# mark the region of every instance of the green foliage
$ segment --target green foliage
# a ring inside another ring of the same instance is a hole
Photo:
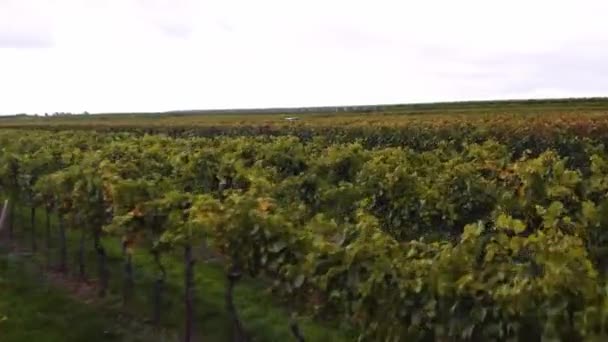
[[[69,131],[55,136],[43,131],[1,131],[0,140],[4,143],[0,160],[2,191],[52,207],[68,218],[78,217],[85,225],[76,229],[104,229],[104,233],[122,237],[128,248],[146,248],[156,252],[205,244],[228,260],[227,268],[236,268],[251,276],[271,279],[273,292],[288,301],[292,310],[345,322],[359,330],[361,340],[386,341],[417,340],[582,340],[607,338],[605,277],[608,271],[608,197],[608,158],[600,141],[525,135],[541,146],[529,149],[531,142],[479,139],[482,135],[465,136],[471,127],[464,125],[454,132],[435,131],[435,138],[421,130],[407,147],[381,142],[369,145],[369,141],[338,143],[334,139],[308,139],[290,136],[262,137],[169,138],[165,136]],[[340,135],[352,131],[334,131]]]

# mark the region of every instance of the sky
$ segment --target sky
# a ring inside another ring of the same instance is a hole
[[[416,1],[356,0],[0,0],[0,114],[60,112],[132,112],[198,109],[405,103],[414,102],[527,98],[608,96],[608,0],[513,0],[507,1],[477,0],[420,0]]]

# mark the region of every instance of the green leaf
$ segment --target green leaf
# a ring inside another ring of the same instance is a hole
[[[597,208],[593,202],[589,201],[584,201],[582,204],[582,214],[584,222],[588,225],[595,225],[599,222],[598,216],[598,212]]]
[[[471,239],[473,239],[481,235],[485,228],[483,223],[480,221],[477,223],[465,225],[461,238],[464,240]]]
[[[515,219],[510,216],[506,214],[502,213],[498,217],[496,221],[496,227],[500,229],[504,229],[509,230],[517,234],[521,233],[526,230],[526,226],[524,222],[518,219]]]

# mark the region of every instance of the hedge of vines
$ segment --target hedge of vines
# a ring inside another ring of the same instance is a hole
[[[492,112],[487,114],[473,113],[469,114],[395,115],[378,113],[374,115],[302,115],[299,121],[286,122],[281,115],[267,115],[213,116],[197,115],[177,117],[167,116],[148,117],[144,120],[127,116],[97,116],[69,118],[33,118],[20,120],[0,119],[0,128],[13,128],[49,130],[79,130],[112,133],[128,132],[142,136],[146,134],[164,134],[174,137],[256,137],[297,136],[303,143],[322,138],[329,144],[340,144],[358,142],[365,148],[407,146],[418,151],[431,149],[446,141],[458,145],[468,142],[481,142],[492,139],[507,145],[517,155],[528,149],[539,153],[550,148],[570,153],[578,150],[582,136],[606,143],[606,132],[608,128],[608,114],[600,111],[585,111],[536,113],[531,109],[529,113],[513,114]]]
[[[64,241],[66,227],[81,230],[82,236],[93,235],[99,258],[99,276],[102,285],[106,276],[102,235],[114,235],[122,238],[127,271],[132,248],[146,248],[157,258],[162,281],[163,255],[182,252],[186,269],[186,337],[191,329],[194,247],[205,244],[226,258],[226,272],[233,286],[242,275],[271,279],[276,295],[288,299],[293,311],[351,323],[360,333],[360,339],[373,341],[490,340],[605,340],[608,336],[608,289],[605,278],[608,271],[608,153],[598,137],[586,133],[545,140],[547,147],[520,148],[523,141],[483,138],[437,139],[426,145],[367,146],[364,142],[341,143],[321,138],[304,139],[292,136],[262,137],[181,137],[85,131],[0,130],[0,186],[14,201],[59,214],[59,238]],[[244,331],[235,306],[231,305],[236,331]],[[65,269],[65,242],[61,249],[60,268]]]

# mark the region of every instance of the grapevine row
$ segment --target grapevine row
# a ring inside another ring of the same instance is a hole
[[[228,302],[236,333],[246,338],[246,322],[241,322],[230,293],[243,275],[271,279],[275,293],[288,301],[291,311],[347,322],[358,330],[362,340],[579,340],[600,339],[608,337],[605,275],[608,270],[608,255],[604,246],[608,239],[608,154],[599,140],[570,138],[559,143],[560,148],[518,150],[512,144],[486,139],[476,142],[441,140],[423,149],[400,146],[371,148],[362,142],[340,143],[290,136],[268,137],[219,137],[211,138],[72,131],[6,130],[1,132],[0,179],[3,193],[33,208],[43,207],[59,215],[62,244],[60,267],[66,269],[64,231],[69,226],[95,238],[102,295],[107,281],[101,235],[114,235],[122,238],[125,262],[125,301],[133,287],[130,278],[132,248],[146,248],[156,257],[161,284],[165,273],[162,257],[180,250],[186,269],[186,338],[192,331],[193,270],[197,246],[204,244],[227,260]]]

